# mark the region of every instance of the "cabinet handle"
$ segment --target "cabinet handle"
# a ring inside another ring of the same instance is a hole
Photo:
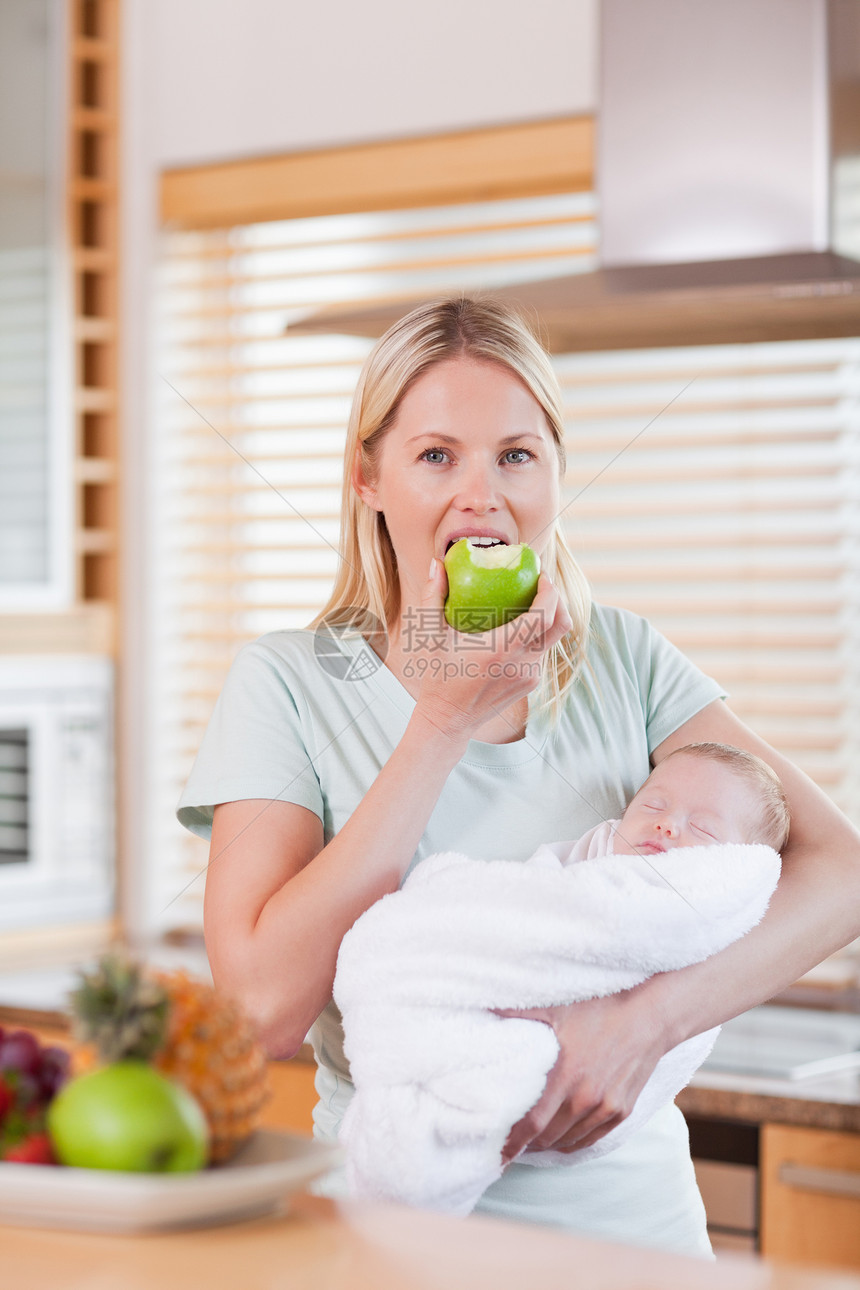
[[[860,1174],[850,1171],[807,1166],[787,1162],[780,1165],[778,1174],[780,1183],[805,1190],[860,1199]]]

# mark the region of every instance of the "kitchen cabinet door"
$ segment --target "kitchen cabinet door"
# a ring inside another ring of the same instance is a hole
[[[760,1142],[761,1202],[761,1253],[768,1258],[843,1268],[860,1268],[860,1135],[840,1132],[770,1124],[762,1126]]]
[[[286,1061],[270,1061],[269,1066],[272,1097],[263,1114],[262,1123],[265,1127],[311,1136],[313,1131],[312,1110],[317,1100],[314,1084],[315,1065],[312,1059],[302,1056]]]

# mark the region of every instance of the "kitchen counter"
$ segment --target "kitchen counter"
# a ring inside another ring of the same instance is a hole
[[[703,1066],[675,1100],[686,1116],[709,1120],[723,1120],[758,1125],[770,1122],[860,1134],[860,1069],[842,1071],[822,1076],[797,1080],[761,1077],[753,1074],[711,1070]],[[59,1006],[71,977],[68,973],[52,972],[0,976],[0,1025],[33,1027],[60,1042],[67,1042],[68,1018]],[[307,1043],[293,1061],[283,1065],[313,1067],[313,1056]],[[798,1027],[802,1027],[813,1010],[796,1008]],[[814,1015],[821,1016],[821,1010],[814,1010]],[[292,1122],[285,1127],[297,1128]]]
[[[813,1079],[797,1080],[768,1079],[749,1075],[700,1070],[675,1101],[685,1115],[704,1119],[727,1120],[759,1125],[767,1122],[860,1133],[860,1073],[845,1071]]]
[[[860,1016],[846,1012],[769,1005],[753,1009],[725,1024],[711,1053],[677,1101],[686,1115],[760,1125],[767,1122],[860,1134]]]
[[[535,1285],[544,1290],[569,1290],[572,1283],[600,1290],[773,1290],[860,1290],[860,1276],[774,1265],[752,1258],[727,1255],[714,1263],[586,1240],[555,1231],[473,1217],[465,1221],[393,1207],[344,1204],[299,1194],[287,1214],[207,1229],[141,1236],[109,1236],[0,1226],[4,1285],[26,1285],[29,1290],[77,1290],[107,1286],[112,1290],[237,1290],[272,1290],[288,1286],[292,1290],[431,1290],[516,1290]]]
[[[860,1172],[860,1070],[852,1068],[804,1079],[776,1078],[771,1074],[702,1068],[676,1100],[690,1122],[700,1169],[709,1161],[761,1163],[759,1193],[764,1223],[760,1243],[757,1219],[741,1243],[733,1210],[731,1248],[757,1249],[792,1263],[858,1268],[845,1278],[805,1280],[799,1272],[748,1262],[735,1263],[721,1250],[719,1268],[580,1241],[549,1230],[493,1224],[482,1218],[463,1223],[401,1209],[337,1206],[312,1198],[298,1200],[288,1218],[270,1218],[208,1230],[136,1237],[98,1236],[0,1226],[3,1269],[20,1267],[35,1290],[110,1286],[111,1290],[168,1290],[175,1284],[276,1289],[286,1275],[290,1289],[345,1282],[350,1288],[374,1285],[374,1290],[493,1285],[493,1290],[533,1283],[535,1267],[547,1286],[570,1285],[570,1266],[585,1273],[589,1287],[671,1286],[785,1290],[840,1285],[860,1290],[859,1218],[855,1208],[834,1228],[831,1201],[821,1197],[822,1213],[807,1213],[817,1199],[783,1186],[785,1163]],[[0,977],[0,1024],[30,1026],[55,1041],[68,1042],[68,1021],[56,1004],[62,979],[41,973]],[[304,1135],[310,1133],[314,1063],[307,1045],[292,1061],[272,1063],[273,1096],[262,1125]],[[808,1035],[822,1014],[797,1009],[797,1027]],[[745,1062],[753,1055],[744,1035],[736,1032],[730,1046]],[[814,1230],[826,1235],[811,1247],[797,1236]],[[848,1026],[848,1046],[858,1026],[836,1021],[838,1027]],[[788,1015],[790,1039],[795,1040],[794,1012]],[[723,1219],[708,1206],[718,1233]],[[805,1040],[799,1056],[813,1055]],[[836,1199],[835,1205],[860,1205]]]

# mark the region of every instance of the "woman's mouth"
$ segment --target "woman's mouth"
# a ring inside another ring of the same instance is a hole
[[[467,538],[473,546],[485,549],[491,547],[501,545],[509,545],[506,540],[496,535],[486,534],[480,534],[472,532],[462,532],[453,535],[447,542],[445,549],[445,555],[457,541]]]

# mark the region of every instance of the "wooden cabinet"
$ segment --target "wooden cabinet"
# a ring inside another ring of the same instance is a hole
[[[317,1100],[314,1081],[316,1067],[312,1059],[298,1057],[289,1061],[273,1061],[268,1064],[272,1091],[272,1097],[264,1112],[262,1122],[265,1127],[312,1136],[312,1109]]]
[[[860,1269],[860,1134],[764,1123],[760,1132],[760,1168],[761,1190],[760,1242],[762,1255],[776,1260]]]

